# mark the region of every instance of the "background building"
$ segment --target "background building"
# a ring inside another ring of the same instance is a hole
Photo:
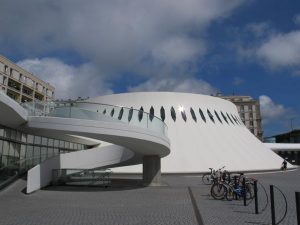
[[[262,129],[261,120],[260,105],[258,100],[254,100],[252,97],[248,96],[218,96],[222,98],[230,101],[234,103],[237,107],[240,117],[245,125],[258,139],[263,140],[263,133]]]
[[[0,91],[5,93],[19,103],[24,102],[32,101],[36,99],[42,101],[52,100],[54,97],[55,88],[48,83],[45,82],[35,76],[27,71],[23,69],[4,57],[0,55]]]
[[[273,151],[275,152],[280,156],[288,161],[293,164],[300,165],[300,144],[299,146],[300,140],[300,130],[296,129],[285,133],[276,135],[269,137],[264,138],[264,142],[266,143],[270,143],[269,146],[272,146],[272,144],[276,144],[278,147]]]

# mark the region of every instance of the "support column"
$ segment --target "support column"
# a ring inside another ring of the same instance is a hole
[[[143,157],[143,184],[146,186],[160,186],[161,184],[161,160],[159,156],[157,155],[149,155]]]

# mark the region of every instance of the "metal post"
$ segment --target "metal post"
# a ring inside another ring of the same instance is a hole
[[[255,214],[258,214],[258,203],[257,188],[257,180],[255,180],[254,183],[254,191],[255,205]]]
[[[243,177],[243,181],[242,186],[243,190],[243,194],[244,206],[246,206],[247,205],[246,200],[246,184],[245,177]]]
[[[297,220],[297,225],[300,225],[300,192],[295,192],[296,202],[296,206]]]
[[[270,192],[271,208],[271,213],[272,225],[275,225],[276,224],[275,211],[274,195],[274,186],[272,185],[270,185]]]

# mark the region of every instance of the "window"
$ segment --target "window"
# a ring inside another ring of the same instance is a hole
[[[244,112],[244,106],[242,104],[240,107],[240,111],[243,112]]]
[[[120,120],[121,120],[123,115],[124,111],[123,107],[122,107],[119,113],[118,118]]]
[[[239,120],[238,116],[235,115],[236,121],[237,121],[240,126],[241,124]]]
[[[34,144],[39,145],[41,144],[41,137],[39,136],[35,136],[34,139]]]
[[[197,118],[193,109],[192,108],[191,106],[190,111],[191,115],[194,121],[197,122]]]
[[[232,114],[231,115],[231,116],[234,122],[238,125],[237,121],[236,120]]]
[[[154,110],[153,106],[151,106],[149,116],[150,121],[152,121],[154,117]]]
[[[199,112],[201,117],[204,122],[206,122],[206,119],[202,110],[199,108]]]
[[[222,111],[221,110],[221,114],[224,120],[227,124],[229,124],[227,119],[225,115],[224,115]]]
[[[115,111],[114,108],[111,110],[110,116],[113,117]]]
[[[217,112],[214,110],[214,112],[217,117],[217,118],[222,125],[222,122]]]
[[[171,116],[174,122],[176,121],[176,113],[173,106],[171,108]]]
[[[54,147],[58,147],[59,145],[59,140],[54,140]]]
[[[33,143],[34,137],[33,135],[27,135],[27,143]]]
[[[138,113],[138,117],[139,121],[141,121],[143,117],[144,111],[143,107],[141,107]]]
[[[212,122],[215,123],[213,116],[209,110],[210,109],[207,109],[207,113]]]
[[[4,136],[4,128],[2,127],[0,127],[0,137],[3,136]]]
[[[54,144],[54,140],[52,139],[48,139],[48,146],[51,146],[51,148]]]
[[[106,109],[104,109],[103,112],[103,114],[106,114]]]
[[[162,121],[165,121],[165,111],[163,107],[163,105],[160,110],[160,113]]]
[[[48,139],[44,137],[42,137],[42,145],[47,146],[47,143]]]
[[[65,146],[64,141],[60,140],[59,142],[59,146],[60,148],[64,148],[64,144]]]
[[[133,112],[133,107],[131,107],[129,111],[128,118],[129,123],[130,122],[132,118]]]
[[[233,125],[235,125],[230,117],[228,113],[226,113],[227,116]]]
[[[187,121],[187,119],[186,115],[185,110],[182,110],[181,113],[182,117],[185,122]]]
[[[253,126],[254,125],[253,121],[248,122],[250,123],[250,126]]]

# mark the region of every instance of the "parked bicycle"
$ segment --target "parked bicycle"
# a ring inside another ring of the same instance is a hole
[[[223,167],[217,170],[212,169],[214,168],[208,168],[210,169],[210,173],[207,173],[203,174],[202,178],[202,182],[207,185],[209,185],[213,184],[215,180],[217,180],[221,177],[222,173],[222,171],[225,167],[224,165]]]
[[[221,179],[216,182],[213,183],[211,187],[211,195],[214,199],[219,200],[226,198],[227,200],[240,199],[244,197],[245,194],[248,201],[254,197],[254,178],[248,178],[243,175],[242,172],[236,180],[230,179],[230,175],[228,180],[223,180]],[[243,185],[243,178],[245,178],[245,188]]]

